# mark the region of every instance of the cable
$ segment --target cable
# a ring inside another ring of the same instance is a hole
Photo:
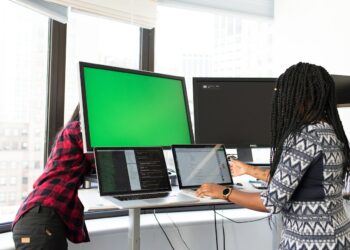
[[[169,215],[170,214],[166,214],[168,215],[168,217],[177,230],[180,237],[182,241],[188,250],[190,250],[190,249],[183,238],[181,233],[178,227],[174,221],[173,221]]]
[[[271,218],[272,216],[272,214],[270,214],[270,215],[259,219],[247,221],[236,221],[229,218],[216,211],[214,207],[214,212],[221,216],[221,217],[226,219],[232,222],[237,223],[249,223],[258,221]],[[225,234],[224,223],[223,219],[222,221],[223,238],[223,246],[224,250],[226,249]]]
[[[172,244],[166,233],[164,229],[158,220],[158,219],[155,213],[155,208],[153,211],[153,214],[157,222],[164,234],[170,245],[173,250],[175,250],[175,249]]]
[[[272,218],[272,214],[271,214],[268,216],[254,220],[246,221],[236,221],[229,218],[215,211],[217,214],[230,221],[236,223],[249,223],[258,221],[270,218],[271,216]]]
[[[218,243],[217,228],[216,217],[216,213],[215,204],[213,207],[214,214],[214,218],[215,232],[216,245],[216,249],[218,250]]]

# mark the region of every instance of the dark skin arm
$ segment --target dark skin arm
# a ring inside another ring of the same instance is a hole
[[[231,173],[233,176],[238,176],[246,174],[256,178],[263,181],[268,182],[269,179],[270,169],[267,169],[261,168],[244,163],[238,160],[232,160],[228,163],[230,163],[230,167]]]
[[[264,205],[263,204],[261,199],[260,198],[260,194],[259,192],[255,192],[253,193],[241,191],[235,189],[233,189],[227,200],[243,207],[262,212],[268,212]],[[226,187],[224,186],[210,183],[206,183],[202,185],[201,186],[201,187],[197,189],[196,194],[197,196],[201,197],[208,196],[213,198],[224,199],[225,199],[222,193],[223,191]]]
[[[259,192],[246,192],[237,190],[233,188],[231,193],[227,200],[243,207],[262,212],[268,212],[261,200]],[[269,178],[270,170],[257,167],[244,163],[238,160],[230,160],[230,169],[233,176],[238,176],[246,174],[266,182],[268,182]],[[208,196],[214,198],[225,199],[222,193],[226,187],[224,186],[211,183],[206,183],[196,190],[196,195],[200,197]]]

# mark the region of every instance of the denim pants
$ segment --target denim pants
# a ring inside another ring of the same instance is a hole
[[[37,206],[33,208],[23,215],[18,221],[15,225],[13,229],[13,239],[15,244],[16,250],[67,250],[68,248],[64,224],[56,213],[54,209],[46,207]]]

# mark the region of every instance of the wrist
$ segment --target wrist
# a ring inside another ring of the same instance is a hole
[[[228,200],[229,200],[229,196],[230,196],[232,192],[232,188],[231,187],[228,187],[224,188],[222,192],[223,198],[223,199]]]

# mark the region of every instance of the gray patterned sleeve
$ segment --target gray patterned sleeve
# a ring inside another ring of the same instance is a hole
[[[313,159],[319,154],[321,150],[316,137],[311,133],[307,131],[308,127],[300,133],[292,137],[287,138],[281,156],[278,166],[275,173],[272,178],[267,190],[261,193],[261,198],[267,210],[273,213],[278,213],[287,204]]]

